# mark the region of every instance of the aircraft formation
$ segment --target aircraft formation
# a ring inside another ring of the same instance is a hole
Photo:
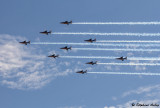
[[[47,35],[52,34],[52,31],[51,30],[49,31],[46,30],[38,33]],[[95,43],[96,41],[96,39],[93,39],[91,38],[83,41],[90,43]],[[59,49],[66,50],[67,51],[72,50],[72,46],[66,46]],[[49,55],[48,57],[53,58],[55,59],[61,57],[57,54],[58,55],[54,54],[51,54],[53,55]],[[94,65],[95,65],[99,62],[97,61],[93,61],[85,63],[85,64]],[[122,61],[127,60],[127,57],[124,57],[122,56],[114,59],[121,60]],[[65,22],[60,22],[60,24],[66,24],[67,25],[72,24],[72,21],[63,21]],[[31,43],[30,42],[30,41],[27,42],[26,40],[18,43],[26,45]],[[83,71],[85,70],[82,70],[75,73],[83,74],[87,73],[87,70]]]

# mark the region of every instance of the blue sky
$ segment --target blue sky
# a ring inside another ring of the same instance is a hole
[[[159,37],[146,37],[124,36],[107,36],[75,35],[47,35],[39,34],[40,31],[51,30],[54,32],[100,32],[104,33],[119,32],[144,33],[158,33],[160,29],[160,25],[136,25],[132,26],[128,25],[68,25],[60,25],[59,22],[67,20],[75,22],[113,22],[159,21],[160,17],[159,12],[160,8],[159,6],[160,0],[133,0],[102,0],[98,1],[94,0],[79,0],[81,1],[69,0],[65,1],[59,0],[13,0],[2,0],[0,4],[0,11],[1,15],[0,20],[0,51],[0,83],[1,81],[0,90],[1,88],[0,97],[0,107],[5,108],[36,108],[34,107],[43,108],[95,108],[122,107],[131,107],[129,103],[138,102],[150,103],[154,102],[160,104],[159,91],[159,76],[134,76],[87,74],[81,75],[74,72],[83,69],[88,69],[89,71],[116,72],[152,72],[159,73],[159,66],[117,66],[97,65],[95,66],[85,65],[85,63],[92,60],[102,62],[112,62],[121,63],[121,61],[117,61],[113,59],[109,60],[97,59],[69,59],[65,58],[51,59],[46,57],[53,53],[59,54],[65,56],[114,56],[121,57],[119,56],[150,57],[158,57],[160,56],[159,52],[140,52],[106,51],[71,51],[67,52],[59,49],[60,47],[64,47],[66,45],[29,45],[25,46],[18,43],[20,41],[29,40],[32,42],[83,42],[84,39],[95,38],[98,40],[159,40]],[[96,46],[71,46],[74,47],[88,47],[93,48]],[[146,61],[133,61],[136,62],[148,62]],[[147,61],[155,63],[158,61]],[[124,61],[128,63],[132,61]],[[111,47],[105,47],[108,48],[113,48]],[[120,48],[118,47],[112,47],[115,48]]]

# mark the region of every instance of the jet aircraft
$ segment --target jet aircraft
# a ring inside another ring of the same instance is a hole
[[[68,24],[66,25],[72,24],[72,21],[68,22],[70,21],[65,21],[63,22],[59,22],[62,24]]]
[[[70,48],[70,51],[72,47],[68,47],[66,46],[59,49],[61,49],[67,50],[67,52]]]
[[[85,63],[87,64],[91,64],[92,65],[97,64],[97,61],[93,62],[93,61]]]
[[[124,56],[117,58],[116,59],[124,61],[126,59],[127,61],[127,57],[122,57]]]
[[[56,58],[60,56],[58,55],[52,54],[54,55],[47,56],[50,57]]]
[[[91,39],[93,38],[86,40],[83,41],[90,42],[91,43],[96,42],[96,39]]]
[[[30,41],[27,42],[26,40],[22,42],[19,42],[19,43],[27,45],[28,44],[30,44]]]
[[[52,31],[51,30],[49,31],[45,30],[45,31],[39,33],[43,34],[47,34],[45,35],[51,34]]]
[[[81,71],[75,72],[78,73],[82,74],[87,73],[87,70],[83,71],[82,69]]]

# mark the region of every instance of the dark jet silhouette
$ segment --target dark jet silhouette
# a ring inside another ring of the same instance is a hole
[[[87,64],[91,64],[92,65],[97,64],[97,61],[93,62],[93,61],[85,63]]]
[[[87,73],[87,70],[83,71],[82,69],[81,71],[75,72],[78,73],[82,74]]]
[[[49,31],[45,30],[45,31],[39,33],[43,34],[47,34],[45,35],[51,34],[52,31],[51,30]]]
[[[116,59],[124,61],[126,59],[127,61],[127,57],[122,57],[124,56],[117,58]]]
[[[68,47],[66,46],[59,49],[61,49],[67,50],[67,52],[70,48],[70,51],[72,47]]]
[[[58,55],[52,54],[54,55],[47,56],[50,57],[56,58],[60,56]]]
[[[19,43],[27,45],[28,44],[30,44],[30,41],[27,42],[26,40],[22,42],[19,42]]]
[[[59,22],[62,24],[68,24],[66,25],[72,24],[72,21],[68,22],[70,21],[65,21],[63,22]]]
[[[96,39],[91,39],[93,38],[86,40],[83,41],[90,42],[91,43],[96,42]]]

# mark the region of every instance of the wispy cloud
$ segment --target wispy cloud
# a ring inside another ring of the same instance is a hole
[[[50,64],[51,60],[46,60],[46,55],[41,54],[40,51],[37,50],[31,46],[20,45],[17,40],[22,41],[26,38],[24,38],[21,37],[8,35],[0,35],[0,78],[1,82],[3,85],[7,85],[9,88],[20,89],[38,89],[44,86],[48,83],[51,82],[52,79],[58,76],[62,76],[66,75],[71,72],[73,71],[71,70],[62,70],[56,65],[56,61],[52,61]],[[65,64],[68,65],[70,65],[66,62]]]
[[[153,91],[158,90],[159,92],[160,88],[160,85],[158,85],[160,84],[151,86],[141,87],[137,88],[139,89],[128,91],[122,94],[122,97],[124,97],[135,94],[149,93],[153,90],[155,90]]]
[[[131,97],[133,98],[129,100],[125,103],[115,105],[111,106],[106,105],[104,108],[133,108],[132,104],[133,102],[135,106],[134,107],[134,108],[138,108],[141,107],[137,105],[140,104],[149,104],[149,106],[145,106],[145,108],[151,108],[150,104],[151,105],[152,104],[156,105],[155,104],[159,105],[160,101],[160,86],[158,83],[157,85],[153,85],[140,87],[134,90],[131,90],[123,93],[121,97],[120,97],[122,101],[123,98],[128,99],[128,97],[132,98]],[[119,100],[119,98],[115,97],[114,98],[117,98],[115,99]],[[137,96],[140,96],[140,98],[137,98]],[[112,96],[112,100],[114,100],[113,97]]]

